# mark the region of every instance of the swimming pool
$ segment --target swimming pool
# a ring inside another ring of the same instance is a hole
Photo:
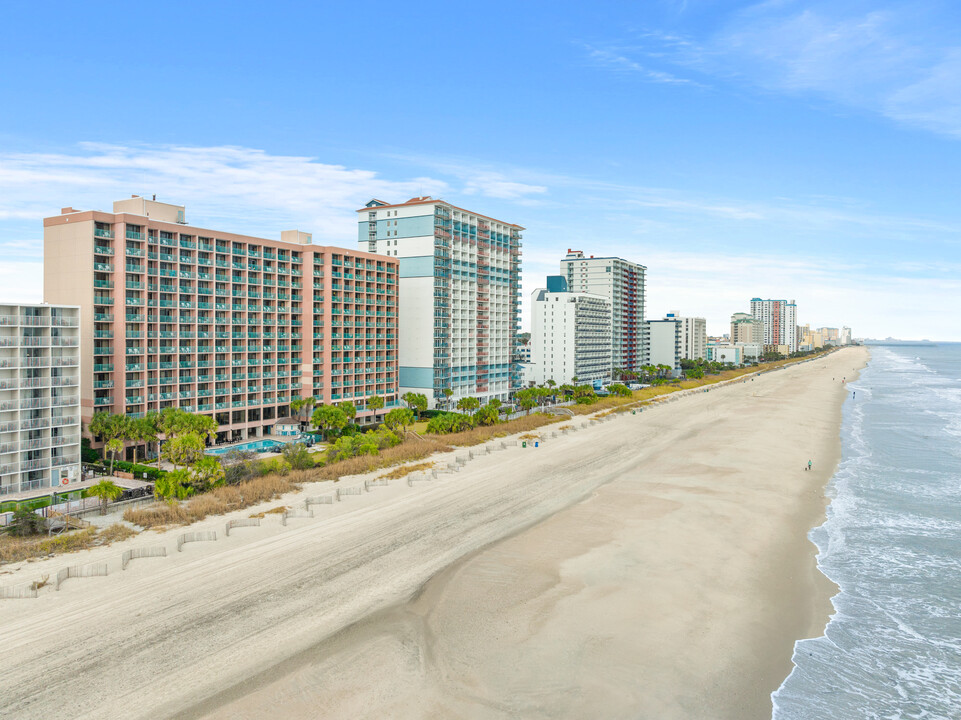
[[[251,441],[231,446],[208,449],[205,453],[213,455],[221,455],[231,451],[251,451],[263,453],[264,452],[276,452],[287,443],[271,440],[260,440],[256,441]]]

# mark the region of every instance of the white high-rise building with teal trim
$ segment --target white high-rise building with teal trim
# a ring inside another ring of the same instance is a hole
[[[511,392],[521,386],[520,367],[516,354],[520,318],[519,290],[522,226],[501,221],[428,197],[419,197],[400,204],[390,204],[374,199],[359,211],[358,241],[362,250],[399,259],[399,393],[424,393],[431,407],[447,407],[463,397],[475,397],[484,402],[493,397],[507,402]],[[453,392],[449,404],[443,390],[449,388]]]

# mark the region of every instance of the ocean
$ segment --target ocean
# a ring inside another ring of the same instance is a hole
[[[809,535],[819,550],[818,565],[841,589],[832,601],[836,610],[822,637],[796,643],[793,672],[773,695],[775,720],[961,718],[961,343],[932,346],[871,346],[872,358],[858,380],[852,383],[843,411],[841,465],[828,487],[830,502],[825,523]]]

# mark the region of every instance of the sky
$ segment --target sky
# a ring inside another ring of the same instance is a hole
[[[267,237],[295,228],[314,233],[315,243],[357,247],[357,209],[373,196],[392,203],[427,194],[524,227],[524,326],[529,297],[571,247],[595,255],[617,255],[647,266],[647,317],[672,312],[707,317],[709,334],[727,333],[731,313],[748,311],[751,297],[795,299],[800,324],[852,328],[855,336],[961,340],[961,201],[961,5],[955,2],[646,0],[642,2],[298,3],[276,0],[270,3],[7,3],[0,33],[0,301],[42,300],[42,219],[65,207],[110,210],[113,201],[137,193],[185,206],[192,225]]]

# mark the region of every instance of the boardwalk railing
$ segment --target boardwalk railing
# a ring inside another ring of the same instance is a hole
[[[217,541],[217,536],[216,531],[198,531],[196,532],[190,532],[182,534],[177,538],[177,546],[178,552],[182,551],[182,546],[187,543],[194,542]]]
[[[225,529],[225,535],[229,537],[231,529],[239,527],[251,527],[260,526],[261,522],[259,518],[244,518],[240,519],[234,519],[227,522]]]
[[[122,570],[126,570],[129,563],[132,559],[156,557],[167,557],[167,550],[165,546],[150,546],[148,547],[134,548],[124,551],[122,555]]]
[[[56,580],[55,589],[59,591],[61,584],[67,579],[72,578],[87,577],[108,576],[108,570],[107,563],[91,563],[91,564],[66,567],[58,571]]]

